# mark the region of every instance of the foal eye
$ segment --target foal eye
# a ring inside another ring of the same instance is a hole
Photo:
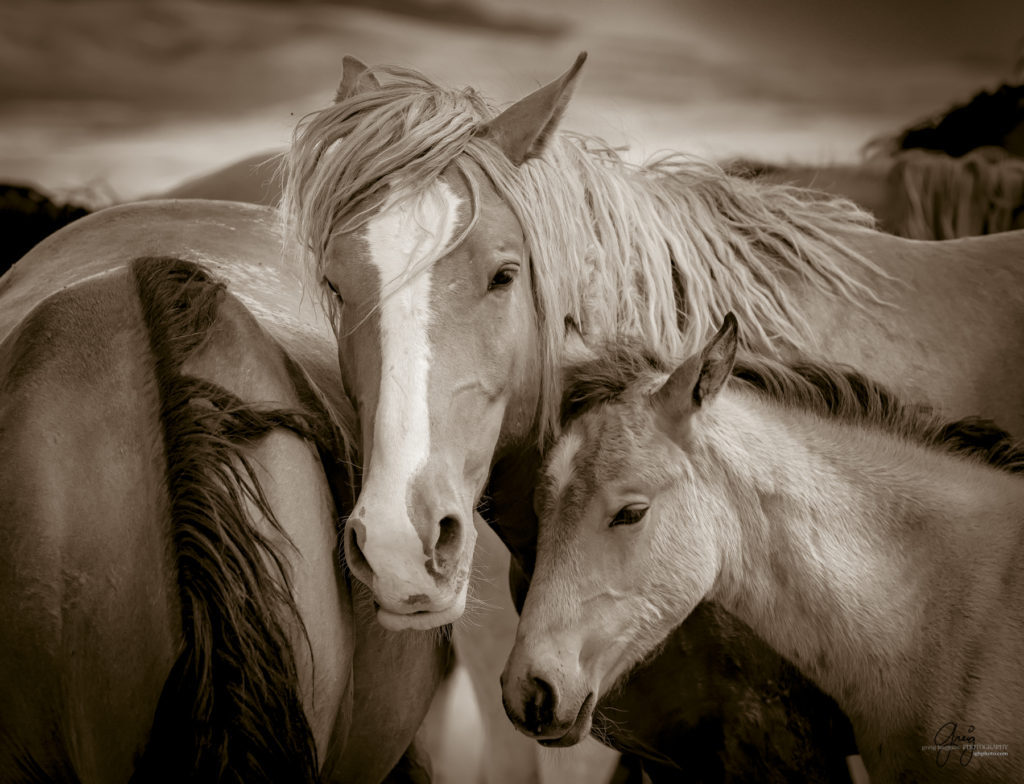
[[[488,285],[488,290],[505,287],[514,282],[516,272],[516,268],[512,267],[502,267],[493,276]]]
[[[613,518],[609,524],[609,527],[624,525],[634,525],[638,523],[643,519],[647,512],[649,507],[643,504],[634,504],[622,508]]]

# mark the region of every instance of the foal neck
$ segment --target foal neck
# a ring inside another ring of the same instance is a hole
[[[938,650],[954,669],[977,650],[977,645],[957,648],[956,635],[969,639],[984,634],[985,602],[1002,597],[991,586],[1013,570],[1013,553],[1021,553],[1019,509],[1024,507],[1024,482],[1010,474],[915,443],[882,431],[847,425],[769,403],[750,393],[727,390],[705,415],[702,439],[714,472],[728,478],[726,496],[735,512],[736,529],[727,536],[722,571],[712,596],[757,631],[836,699],[852,718],[867,717],[882,727],[907,728],[931,720],[915,714],[920,689],[950,668],[931,661]]]

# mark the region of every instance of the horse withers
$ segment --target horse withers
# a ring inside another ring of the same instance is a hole
[[[1024,649],[1024,583],[1017,566],[1024,541],[1024,445],[979,419],[950,422],[926,407],[907,404],[862,375],[821,363],[785,364],[754,356],[736,361],[736,321],[730,314],[720,332],[698,353],[673,369],[630,345],[618,345],[576,370],[567,391],[563,433],[548,455],[535,501],[541,515],[536,564],[513,650],[503,675],[503,694],[510,717],[521,730],[547,743],[574,743],[589,730],[596,701],[663,642],[702,600],[711,600],[743,621],[836,699],[850,717],[869,773],[879,781],[1012,780],[1024,774],[1024,762],[1013,747],[1023,728],[1018,709],[1024,688],[1017,663]]]

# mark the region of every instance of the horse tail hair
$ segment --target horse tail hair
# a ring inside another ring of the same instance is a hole
[[[240,447],[283,425],[306,435],[309,430],[301,412],[255,410],[219,386],[181,373],[184,361],[208,339],[226,290],[197,265],[173,258],[141,258],[132,263],[132,272],[150,342],[159,392],[171,520],[169,550],[174,561],[181,608],[182,646],[161,693],[148,745],[138,761],[132,782],[316,782],[318,770],[316,746],[300,696],[296,662],[285,624],[304,630],[292,597],[288,572],[273,543],[251,524],[245,506],[252,506],[284,536],[261,489],[256,474]]]
[[[1012,229],[1017,215],[1024,205],[1024,162],[994,148],[983,148],[956,159],[942,153],[912,150],[897,155],[889,176],[888,190],[892,205],[897,205],[891,228],[894,233],[913,239],[948,239],[1006,231]]]

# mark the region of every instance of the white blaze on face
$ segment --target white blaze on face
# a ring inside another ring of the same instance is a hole
[[[400,564],[423,573],[423,548],[409,518],[406,505],[408,484],[429,455],[430,427],[427,393],[431,354],[428,332],[432,315],[430,307],[432,264],[456,237],[461,201],[446,183],[439,181],[419,195],[386,204],[368,224],[365,236],[371,261],[380,275],[381,378],[369,475],[356,508],[359,515],[364,501],[373,503],[372,520],[366,520],[366,540],[362,550],[376,571],[379,564]]]

